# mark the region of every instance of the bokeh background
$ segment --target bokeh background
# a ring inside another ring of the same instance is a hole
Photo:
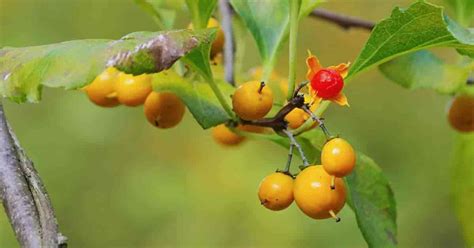
[[[331,220],[315,221],[301,214],[295,205],[283,212],[271,212],[260,206],[256,196],[257,187],[262,177],[285,164],[286,151],[279,146],[263,141],[250,140],[237,148],[225,149],[214,143],[208,130],[203,131],[188,113],[180,126],[170,130],[157,130],[146,122],[141,107],[134,108],[122,107],[107,109],[96,107],[80,92],[45,88],[42,103],[20,105],[4,100],[6,113],[23,146],[36,165],[52,198],[62,232],[69,237],[70,247],[366,247],[351,210],[347,207],[341,212],[342,222],[337,224]],[[331,107],[326,115],[329,128],[347,138],[357,148],[375,159],[391,181],[397,200],[400,247],[462,247],[462,240],[450,199],[452,140],[453,133],[446,122],[445,109],[449,98],[427,90],[408,91],[388,81],[375,69],[356,78],[346,90],[351,104],[350,108]],[[154,21],[129,0],[0,0],[0,46],[30,46],[83,38],[105,38],[116,39],[130,32],[141,30],[157,30]],[[327,65],[354,60],[369,35],[363,30],[345,31],[336,26],[307,17],[300,26],[298,75],[302,78],[305,72],[304,55],[309,48]],[[338,0],[323,4],[327,8],[372,20],[384,19],[395,6],[409,6],[410,0]],[[0,247],[18,247],[4,213],[0,210]],[[244,69],[259,65],[258,54],[252,39],[248,35]],[[285,50],[280,58],[277,71],[282,75],[287,75],[287,54]],[[189,16],[181,13],[177,26],[186,27]],[[454,56],[447,50],[436,50],[438,54],[449,59]]]

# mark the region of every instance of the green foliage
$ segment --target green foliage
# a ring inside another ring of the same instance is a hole
[[[288,36],[289,22],[289,13],[290,9],[289,5],[290,1],[286,0],[279,1],[269,0],[261,0],[257,1],[253,0],[231,0],[231,3],[234,9],[241,18],[255,40],[263,63],[264,70],[263,80],[266,80],[270,74],[276,61],[277,54],[281,48],[283,41],[285,41]],[[300,13],[300,17],[306,16],[309,12],[317,6],[322,1],[316,0],[305,0],[301,2]],[[261,14],[263,13],[272,13],[270,14]]]
[[[216,6],[217,2],[217,0],[186,0],[186,3],[191,13],[192,19],[193,24],[196,29],[202,29],[207,27],[207,25],[208,21],[212,14]]]
[[[474,205],[474,168],[473,164],[474,158],[474,134],[456,134],[456,142],[454,158],[453,190],[455,211],[462,226],[464,236],[467,246],[470,247],[474,246],[474,222],[472,221],[474,218],[474,213],[472,209]]]
[[[229,117],[220,104],[208,83],[200,81],[186,79],[181,77],[172,70],[169,70],[153,75],[153,87],[156,92],[165,91],[174,93],[183,101],[198,123],[205,129],[227,121]],[[233,87],[223,81],[216,81],[216,83],[219,88],[227,97],[230,103],[230,95],[233,91]]]
[[[458,21],[463,24],[465,25],[469,25],[474,19],[474,1],[470,0],[445,0],[452,6],[453,6],[456,12]]]
[[[179,58],[204,44],[209,44],[212,31],[204,30],[195,32],[188,30],[177,30],[179,31],[155,32],[139,32],[130,34],[117,41],[109,40],[78,40],[42,46],[19,48],[4,48],[0,50],[0,94],[4,97],[8,97],[17,102],[36,102],[40,100],[42,86],[55,87],[63,87],[67,89],[76,89],[84,86],[89,83],[108,66],[114,66],[128,73],[137,74],[158,72],[168,68]]]
[[[346,183],[348,187],[348,203],[351,207],[356,215],[358,225],[369,247],[397,247],[397,243],[396,204],[393,192],[388,181],[381,170],[373,160],[360,152],[357,152],[357,158],[355,170],[351,174],[346,177]]]
[[[363,49],[349,71],[349,78],[376,65],[380,64],[407,53],[431,47],[452,47],[458,49],[459,52],[470,56],[474,56],[474,34],[463,28],[444,15],[442,8],[434,5],[423,2],[418,2],[405,9],[396,8],[392,11],[391,17],[377,24]]]
[[[163,6],[163,0],[135,0],[135,3],[138,5],[146,12],[150,15],[158,26],[163,30],[167,30],[172,28],[174,24],[176,17],[176,11],[173,9],[167,8]]]
[[[452,94],[459,90],[459,88],[463,86],[469,76],[472,66],[465,66],[453,65],[445,63],[430,52],[424,50],[404,55],[380,65],[379,68],[385,76],[401,86],[410,89],[424,88],[433,89],[443,94]]]
[[[213,79],[212,71],[210,65],[209,56],[212,43],[208,42],[209,43],[202,43],[202,45],[193,50],[188,54],[181,59],[191,67],[191,68],[197,72],[209,82],[211,82]],[[216,34],[216,28],[206,29],[209,35],[208,37],[212,42],[215,38]]]

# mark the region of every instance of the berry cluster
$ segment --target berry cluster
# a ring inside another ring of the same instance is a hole
[[[284,170],[273,173],[264,178],[260,184],[258,192],[259,200],[264,207],[276,211],[286,209],[294,200],[303,213],[314,219],[323,219],[332,217],[339,221],[337,214],[344,206],[346,197],[346,191],[344,182],[342,178],[350,173],[354,168],[356,160],[355,151],[349,143],[341,138],[331,136],[324,125],[322,120],[313,114],[322,100],[331,100],[343,105],[347,105],[347,100],[341,91],[344,85],[343,77],[347,68],[347,64],[342,64],[336,67],[322,68],[316,58],[310,54],[307,63],[309,68],[308,75],[308,80],[299,85],[292,97],[272,118],[264,118],[273,108],[273,92],[264,82],[250,81],[239,86],[232,96],[232,102],[233,110],[240,119],[239,123],[230,123],[213,128],[213,136],[217,142],[226,145],[235,145],[243,141],[244,137],[237,135],[238,131],[243,131],[243,127],[264,127],[273,129],[277,134],[288,137],[291,142],[286,166]],[[292,131],[299,128],[310,118],[315,122],[309,128],[320,126],[328,138],[321,151],[321,165],[310,165],[305,156]],[[294,146],[297,148],[303,160],[300,173],[295,176],[290,173],[290,169]],[[289,89],[280,86],[285,95]],[[271,78],[277,78],[276,74],[272,74]],[[302,93],[307,89],[309,93]]]
[[[132,107],[144,104],[144,112],[147,120],[153,125],[159,128],[170,128],[176,126],[182,119],[185,112],[185,106],[177,96],[171,93],[165,92],[153,92],[151,83],[152,77],[146,74],[135,76],[121,72],[112,67],[107,69],[102,73],[89,85],[84,88],[84,90],[91,101],[97,105],[104,107],[114,107],[121,104]]]
[[[132,107],[144,105],[144,111],[147,121],[156,127],[163,129],[171,128],[180,123],[185,113],[185,106],[179,97],[172,93],[166,92],[156,92],[152,91],[152,76],[147,74],[135,76],[121,72],[111,66],[103,72],[90,84],[83,88],[90,100],[98,106],[107,107],[114,107],[121,104]],[[207,26],[209,28],[218,28],[216,38],[211,46],[210,58],[212,59],[222,52],[224,41],[224,34],[217,20],[211,17]],[[193,29],[191,23],[188,28]],[[237,141],[228,141],[232,143]]]
[[[308,66],[307,81],[302,82],[292,93],[291,98],[276,113],[273,117],[266,117],[274,106],[274,96],[271,88],[264,82],[256,80],[262,76],[256,70],[253,80],[243,83],[232,94],[232,108],[238,118],[212,128],[212,137],[219,143],[226,146],[233,146],[241,143],[246,138],[239,132],[263,133],[272,131],[291,140],[285,170],[276,172],[264,178],[259,187],[258,196],[262,205],[271,210],[281,210],[286,208],[294,201],[305,214],[316,219],[322,219],[332,217],[339,221],[337,214],[345,205],[346,191],[342,178],[353,170],[356,158],[354,150],[348,142],[343,139],[332,137],[324,125],[323,120],[314,114],[322,100],[334,101],[340,105],[348,105],[347,100],[342,92],[348,65],[344,64],[323,69],[316,57],[310,54],[306,62]],[[176,126],[182,119],[185,112],[185,106],[178,96],[170,92],[152,92],[152,76],[145,74],[136,76],[120,72],[114,68],[108,68],[89,85],[84,88],[90,100],[99,106],[114,107],[119,105],[134,106],[144,105],[144,112],[147,119],[151,124],[159,128],[170,128]],[[321,165],[310,165],[295,137],[300,134],[297,130],[303,127],[305,131],[319,126],[328,138],[321,152]],[[224,40],[223,31],[219,29],[216,39],[212,45],[210,59],[215,60],[221,52]],[[297,176],[290,173],[290,169],[294,147],[298,150],[303,163]],[[280,82],[281,94],[288,95],[287,81],[273,72],[271,80]],[[219,27],[219,23],[211,17],[207,27]],[[313,120],[311,125],[302,127],[308,120]]]
[[[355,152],[349,143],[340,138],[333,138],[326,143],[323,148],[321,154],[322,165],[311,165],[303,166],[301,172],[295,177],[286,170],[273,173],[264,178],[260,184],[258,194],[259,199],[262,205],[268,209],[276,211],[286,209],[294,200],[303,213],[312,218],[317,219],[335,218],[337,222],[341,220],[336,215],[343,207],[345,203],[346,191],[342,177],[350,173],[353,169],[355,165]]]

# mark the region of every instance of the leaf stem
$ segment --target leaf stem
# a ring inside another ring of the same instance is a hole
[[[295,88],[296,73],[297,55],[297,39],[298,29],[300,0],[290,0],[290,24],[289,47],[289,66],[288,85],[288,89],[287,100],[290,100],[293,96],[293,92]]]
[[[211,88],[221,105],[227,113],[232,119],[236,119],[236,117],[230,106],[226,100],[224,95],[217,85],[212,77],[207,80]]]

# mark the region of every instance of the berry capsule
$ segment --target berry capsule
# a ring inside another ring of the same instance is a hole
[[[337,71],[329,69],[320,69],[314,76],[311,80],[311,86],[315,92],[316,91],[317,95],[323,99],[331,99],[336,97],[342,90],[344,86],[344,82],[342,77]]]

